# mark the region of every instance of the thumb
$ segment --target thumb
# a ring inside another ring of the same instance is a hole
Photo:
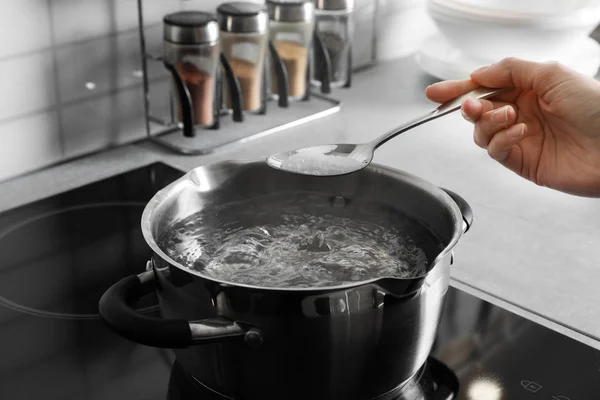
[[[483,86],[495,88],[512,87],[524,90],[535,90],[539,95],[543,95],[558,84],[560,80],[560,65],[556,63],[540,63],[514,58],[506,58],[497,63],[480,68],[471,73],[471,79]]]

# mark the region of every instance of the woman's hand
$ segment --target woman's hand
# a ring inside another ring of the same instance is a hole
[[[511,58],[489,66],[473,71],[469,80],[439,82],[425,89],[427,97],[435,102],[442,103],[480,86],[495,88],[516,88],[511,92],[500,95],[492,101],[469,99],[464,102],[461,110],[465,119],[474,123],[474,140],[477,145],[487,150],[490,156],[512,171],[537,184],[580,196],[600,197],[600,82],[580,74],[557,63],[537,63]]]

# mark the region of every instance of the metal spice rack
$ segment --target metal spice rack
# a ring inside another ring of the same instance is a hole
[[[150,93],[150,84],[148,76],[148,64],[152,62],[162,62],[162,56],[148,54],[144,29],[143,0],[137,0],[138,16],[138,24],[143,76],[144,111],[146,135],[148,140],[173,152],[184,155],[202,155],[211,153],[225,146],[244,143],[270,135],[275,134],[338,112],[341,108],[341,102],[326,95],[331,91],[326,77],[321,88],[321,93],[316,93],[308,90],[304,100],[293,102],[268,100],[260,114],[248,113],[233,115],[226,111],[220,111],[220,122],[213,128],[187,127],[188,136],[184,136],[184,125],[175,119],[175,107],[171,96],[169,96],[168,118],[162,118],[151,114]],[[318,47],[316,51],[324,52],[323,45],[319,40],[314,40]],[[330,68],[326,53],[325,55],[326,71]],[[271,44],[271,54],[275,51]],[[310,73],[309,67],[307,80]],[[190,129],[194,130],[191,135]]]

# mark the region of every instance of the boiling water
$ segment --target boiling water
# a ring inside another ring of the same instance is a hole
[[[293,199],[275,196],[249,201],[206,207],[201,211],[171,225],[159,239],[159,246],[173,259],[189,268],[201,271],[204,275],[228,282],[268,287],[320,287],[367,280],[379,277],[415,277],[426,272],[428,265],[441,249],[441,243],[426,227],[409,217],[373,204],[354,206],[341,198],[334,198],[331,202],[318,195],[296,195]]]

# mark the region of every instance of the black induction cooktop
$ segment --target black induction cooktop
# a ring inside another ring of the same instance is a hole
[[[137,400],[166,399],[211,399],[216,398],[187,376],[170,352],[134,344],[120,337],[105,327],[97,313],[98,300],[104,291],[120,278],[143,271],[151,253],[140,232],[140,219],[145,204],[158,190],[182,175],[181,171],[160,162],[4,212],[0,216],[0,399],[80,400],[84,399]],[[402,398],[416,400],[434,398],[440,386],[453,383],[447,372],[459,379],[457,400],[592,400],[600,398],[600,351],[578,342],[457,289],[450,287],[432,357],[413,385],[420,388],[430,387],[433,391],[431,395],[422,390],[405,391]],[[156,298],[150,295],[135,306],[143,312],[157,313]]]

